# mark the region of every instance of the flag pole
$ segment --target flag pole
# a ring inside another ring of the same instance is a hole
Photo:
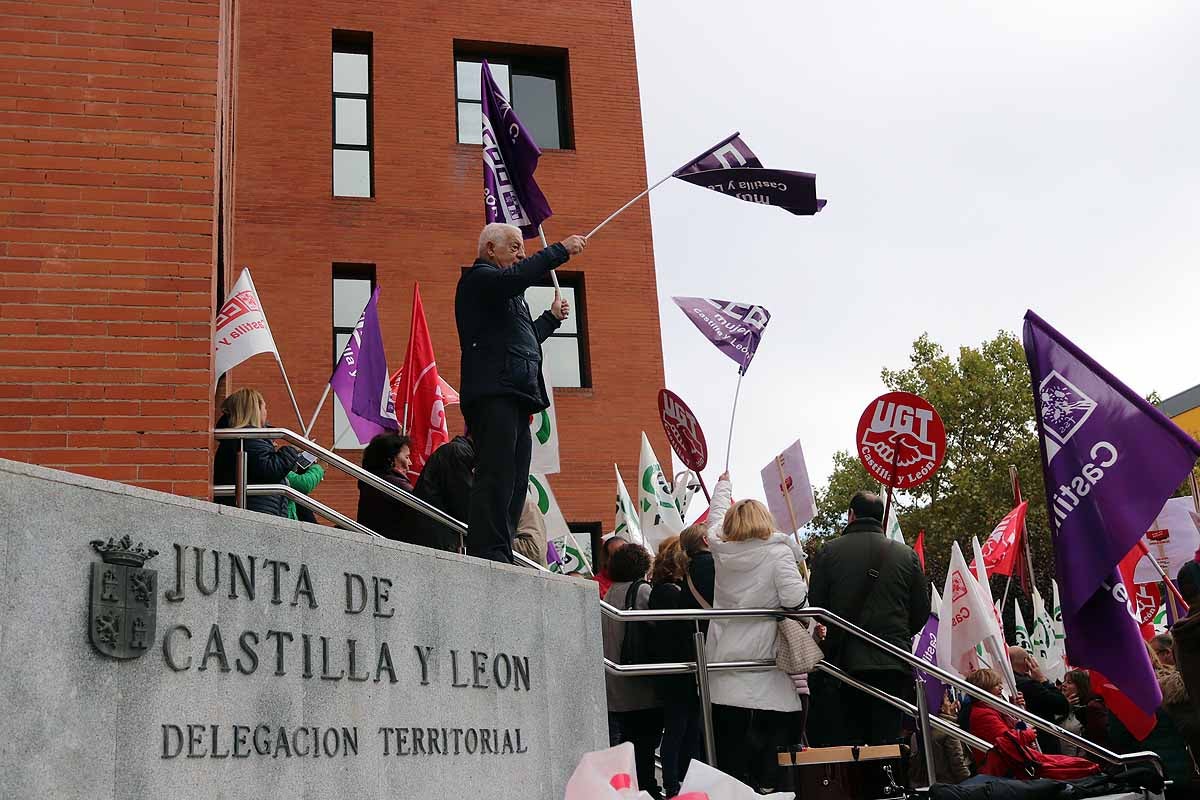
[[[560,292],[560,287],[556,272],[555,270],[550,270],[550,276],[555,290],[556,298]],[[538,226],[538,233],[544,250],[548,247],[548,243],[542,228],[541,223]]]
[[[615,218],[643,197],[681,171],[689,167],[709,153],[727,143],[741,133],[736,131],[734,133],[726,137],[694,158],[679,167],[637,195],[614,212],[589,233],[586,238],[590,238]]]
[[[711,496],[709,491],[706,486],[702,475],[699,471],[694,472],[697,476],[699,483],[707,502],[711,505]]]
[[[324,391],[308,425],[304,429],[304,437],[311,438],[310,434],[327,399],[331,389],[331,385],[327,382]]]
[[[568,529],[567,534],[568,536],[574,544],[582,559],[585,567],[594,578],[595,573],[587,557],[578,541],[572,532]]]
[[[890,537],[890,527],[889,522],[890,512],[893,501],[893,497],[896,479],[896,472],[898,461],[898,454],[899,450],[897,446],[894,450],[887,491],[884,517],[883,524],[885,526],[884,537]]]
[[[799,545],[798,531],[799,527],[793,505],[788,488],[786,484],[786,476],[784,471],[782,457],[777,455],[775,460],[784,497],[793,530],[793,535],[796,542]]]
[[[276,352],[276,358],[290,398],[300,426],[303,428],[304,422],[295,396],[281,359]]]
[[[744,375],[744,368],[739,370],[739,375],[736,387],[731,414],[729,430],[727,441],[727,448],[725,466],[724,472],[728,472],[734,424],[740,389]]]
[[[1036,582],[1026,524],[1023,519],[1021,531],[1022,542],[1027,565],[1029,580],[1032,587],[1036,587]],[[1015,504],[1019,506],[1022,501],[1022,497],[1017,469],[1015,465],[1010,465],[1009,469],[1010,473],[1010,482]]]

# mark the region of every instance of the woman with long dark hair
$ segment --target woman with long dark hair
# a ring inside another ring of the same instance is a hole
[[[359,523],[390,539],[417,544],[429,544],[421,538],[419,526],[415,526],[411,510],[407,506],[364,482],[358,481],[359,499],[357,517]],[[413,488],[407,477],[407,471],[411,463],[410,458],[411,449],[408,437],[393,432],[376,435],[363,451],[362,464],[364,469],[401,490],[412,493]]]

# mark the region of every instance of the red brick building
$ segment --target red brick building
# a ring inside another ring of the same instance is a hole
[[[452,309],[455,282],[471,259],[482,222],[477,63],[484,57],[545,150],[537,176],[556,213],[545,225],[549,239],[587,230],[646,184],[631,10],[628,1],[536,2],[506,8],[475,1],[442,6],[403,2],[386,8],[332,0],[257,3],[100,0],[84,4],[11,2],[0,5],[0,220],[0,455],[199,497],[208,493],[214,401],[210,332],[218,297],[249,264],[303,413],[312,414],[337,355],[336,327],[352,326],[370,286],[382,286],[381,314],[391,369],[400,367],[407,342],[413,281],[419,281],[442,376],[457,386],[459,350]],[[628,480],[636,479],[639,433],[645,429],[662,459],[669,454],[657,420],[656,395],[663,373],[649,212],[644,203],[626,212],[560,272],[575,304],[576,327],[551,345],[563,471],[550,479],[568,520],[612,526],[614,459]],[[266,393],[273,424],[299,426],[273,360],[260,355],[233,370],[217,390],[251,384]],[[348,482],[330,478],[316,496],[352,514],[357,493]],[[333,403],[322,412],[313,437],[327,445],[336,435]]]

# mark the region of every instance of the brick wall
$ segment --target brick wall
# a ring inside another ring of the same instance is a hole
[[[459,384],[459,349],[451,302],[461,266],[471,263],[481,220],[481,148],[455,143],[454,39],[556,47],[568,49],[575,149],[545,152],[537,176],[556,213],[545,225],[550,240],[588,230],[647,185],[631,13],[627,0],[539,1],[501,7],[479,0],[450,4],[408,1],[388,8],[343,0],[317,0],[301,4],[271,0],[239,19],[233,265],[250,265],[304,415],[311,414],[329,376],[333,358],[331,335],[332,262],[374,262],[382,292],[381,313],[390,367],[399,367],[406,347],[413,280],[419,281],[441,372],[454,386]],[[615,488],[612,465],[615,460],[634,491],[641,430],[647,431],[661,459],[670,457],[657,417],[656,395],[664,379],[648,204],[642,201],[599,234],[586,253],[565,268],[585,272],[593,388],[556,391],[563,471],[550,480],[569,520],[612,523]],[[376,198],[366,200],[331,197],[331,30],[372,31]],[[275,424],[297,424],[273,361],[263,355],[234,370],[232,385],[255,385],[265,392]],[[330,478],[316,496],[351,514],[358,494],[350,483]],[[326,408],[314,434],[325,444],[332,439],[332,409]],[[451,431],[462,431],[461,415],[451,412]]]
[[[42,0],[38,2],[0,2],[0,304],[0,455],[187,495],[207,495],[212,411],[210,332],[214,298],[213,191],[219,0]]]

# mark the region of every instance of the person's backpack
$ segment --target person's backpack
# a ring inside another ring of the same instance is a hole
[[[653,637],[653,623],[625,621],[620,657],[620,664],[643,664],[652,662],[651,644]],[[635,610],[639,588],[643,585],[650,585],[644,579],[632,582],[627,590],[622,606],[623,610]]]
[[[1010,767],[1010,776],[1015,777],[1044,778],[1062,781],[1068,781],[1094,775],[1099,772],[1099,765],[1087,759],[1073,756],[1046,754],[1023,742],[1020,736],[1012,731],[1006,731],[997,740],[995,747]]]

